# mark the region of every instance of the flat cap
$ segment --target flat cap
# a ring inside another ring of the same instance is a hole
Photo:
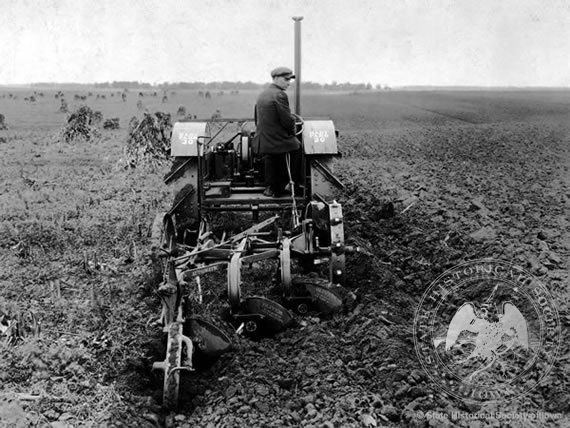
[[[291,78],[295,78],[293,71],[287,67],[278,67],[271,71],[271,76],[272,78],[276,77],[283,76]]]

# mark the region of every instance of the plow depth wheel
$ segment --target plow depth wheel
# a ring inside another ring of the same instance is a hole
[[[157,214],[153,222],[151,230],[151,241],[158,249],[158,256],[162,261],[160,262],[161,266],[163,279],[167,281],[169,268],[168,270],[169,259],[173,256],[176,249],[176,243],[177,241],[175,224],[172,216],[165,212],[162,212]]]
[[[180,369],[182,361],[182,352],[183,324],[179,322],[174,322],[170,324],[168,333],[166,357],[164,364],[163,404],[164,408],[175,408],[178,403],[180,380]]]
[[[231,259],[227,269],[227,284],[228,298],[232,311],[233,312],[237,312],[239,308],[241,301],[241,265],[240,254],[234,254]]]
[[[161,242],[161,247],[165,250],[171,253],[176,249],[176,230],[172,216],[165,214],[163,222],[163,226]]]
[[[239,309],[241,301],[241,254],[245,247],[248,239],[242,239],[235,250],[235,252],[231,257],[227,270],[227,285],[228,299],[233,313],[236,313]]]

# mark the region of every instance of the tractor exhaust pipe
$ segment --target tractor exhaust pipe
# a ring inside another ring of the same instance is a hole
[[[304,18],[299,16],[297,17],[293,17],[294,22],[294,37],[295,61],[294,65],[295,81],[295,94],[294,113],[301,116],[301,22]]]

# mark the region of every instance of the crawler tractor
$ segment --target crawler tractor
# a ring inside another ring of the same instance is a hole
[[[218,115],[207,120],[190,120],[174,123],[171,140],[172,169],[165,177],[165,182],[172,190],[174,200],[169,212],[160,215],[157,224],[161,231],[159,250],[163,268],[164,278],[158,289],[162,302],[161,323],[167,336],[166,359],[153,365],[164,372],[163,407],[177,406],[181,371],[193,370],[193,356],[196,349],[208,356],[215,356],[230,349],[231,343],[225,332],[203,317],[196,316],[188,308],[188,299],[195,308],[203,302],[203,281],[206,276],[226,274],[226,285],[220,289],[227,300],[227,312],[237,331],[255,338],[280,331],[291,324],[293,311],[303,315],[310,311],[326,314],[341,310],[343,303],[341,291],[345,276],[345,255],[354,249],[345,245],[344,239],[342,207],[335,199],[335,194],[342,185],[333,173],[333,160],[338,156],[337,133],[330,119],[303,119],[300,115],[300,18],[295,18],[295,71],[296,77],[295,105],[297,136],[302,144],[302,160],[303,182],[291,186],[291,195],[280,197],[264,196],[264,164],[254,142],[255,126],[253,119],[245,118],[223,119]],[[242,291],[242,267],[271,261],[277,266],[272,282],[277,284],[279,302],[262,296],[243,296]],[[251,223],[242,230],[216,238],[211,227],[212,220],[224,212],[250,219]],[[311,271],[319,272],[321,276],[304,274]],[[294,275],[297,270],[303,271],[303,275]]]

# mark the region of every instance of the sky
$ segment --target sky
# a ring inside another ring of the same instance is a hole
[[[0,0],[0,84],[22,84],[36,82],[62,82],[84,83],[128,80],[152,83],[191,81],[250,81],[262,83],[270,80],[270,70],[278,66],[294,67],[294,16],[302,16],[302,80],[322,83],[343,82],[389,85],[393,87],[415,85],[452,86],[535,86],[570,87],[570,0],[205,0]]]

